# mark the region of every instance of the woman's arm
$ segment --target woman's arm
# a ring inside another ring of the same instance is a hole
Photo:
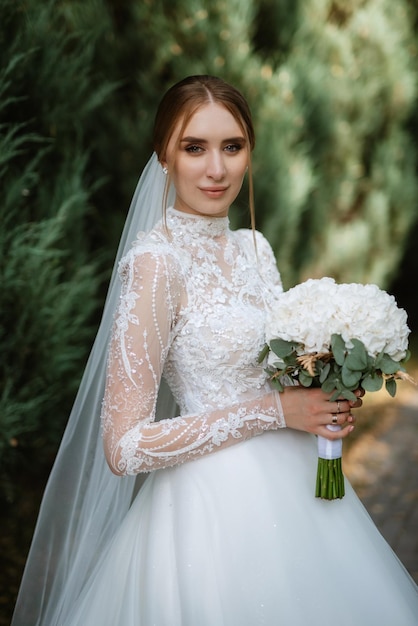
[[[184,290],[181,276],[175,265],[175,261],[168,256],[149,253],[136,254],[131,253],[124,265],[123,272],[124,283],[120,305],[111,342],[107,381],[102,413],[105,454],[111,470],[118,475],[145,472],[174,465],[203,455],[269,430],[285,426],[278,393],[273,391],[251,400],[220,409],[155,422],[156,402],[165,359],[170,346],[174,324]]]

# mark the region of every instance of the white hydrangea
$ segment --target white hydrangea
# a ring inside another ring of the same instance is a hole
[[[278,304],[268,320],[266,331],[267,342],[276,337],[302,344],[304,353],[325,352],[330,350],[331,334],[340,334],[349,348],[353,338],[363,342],[369,355],[375,358],[382,350],[396,361],[400,361],[406,355],[409,331],[406,312],[397,306],[395,298],[372,284],[337,284],[332,278],[327,277],[320,279],[310,279],[281,294]]]

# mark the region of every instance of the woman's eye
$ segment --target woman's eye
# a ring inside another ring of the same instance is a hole
[[[228,152],[237,152],[241,150],[243,146],[240,144],[227,144],[229,145],[225,146],[225,150]]]
[[[196,145],[190,145],[185,148],[186,152],[194,154],[200,153],[202,150],[202,148],[200,146]]]

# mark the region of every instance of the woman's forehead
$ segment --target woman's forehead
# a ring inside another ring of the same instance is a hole
[[[231,112],[222,104],[215,102],[211,102],[200,105],[192,114],[189,119],[185,119],[184,115],[180,118],[175,126],[171,139],[177,140],[190,135],[194,137],[220,135],[225,134],[232,137],[244,135],[240,124]]]

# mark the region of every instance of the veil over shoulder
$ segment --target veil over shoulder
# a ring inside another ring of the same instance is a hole
[[[118,249],[101,322],[42,502],[13,617],[12,626],[21,626],[62,623],[71,610],[92,569],[117,529],[129,508],[141,478],[129,477],[120,478],[112,474],[106,463],[102,444],[100,416],[106,376],[107,351],[114,316],[120,293],[119,281],[117,276],[119,263],[140,231],[150,231],[161,216],[167,179],[154,152],[144,169],[133,197]],[[174,412],[175,405],[167,386],[162,384],[159,400],[164,415]]]

